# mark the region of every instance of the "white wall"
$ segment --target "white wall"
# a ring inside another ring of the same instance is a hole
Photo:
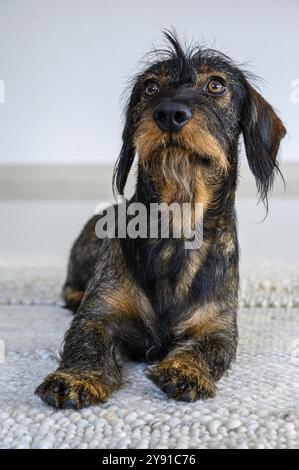
[[[112,162],[116,159],[120,144],[120,134],[122,122],[120,96],[127,79],[135,70],[137,62],[153,43],[161,45],[160,28],[173,26],[189,39],[204,40],[208,45],[212,44],[235,58],[240,62],[249,61],[252,65],[251,69],[266,80],[261,86],[265,96],[280,112],[290,133],[283,147],[283,159],[299,161],[298,129],[299,103],[291,103],[291,81],[299,78],[298,48],[299,44],[299,0],[253,0],[249,1],[231,0],[12,0],[0,0],[0,78],[5,84],[5,103],[0,103],[0,164],[55,163],[89,163]]]

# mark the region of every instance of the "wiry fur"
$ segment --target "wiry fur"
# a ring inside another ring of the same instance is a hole
[[[239,136],[243,134],[249,165],[256,179],[260,195],[265,202],[278,166],[276,158],[280,142],[285,133],[283,125],[271,107],[249,83],[248,78],[228,57],[214,51],[196,48],[185,51],[175,36],[167,32],[170,50],[156,52],[160,57],[135,79],[127,109],[122,148],[114,172],[114,189],[122,195],[134,158],[138,158],[136,189],[130,202],[142,202],[148,210],[152,202],[203,203],[203,243],[200,248],[185,250],[183,238],[125,238],[99,240],[95,234],[96,216],[88,222],[72,249],[64,292],[67,306],[78,311],[67,334],[58,370],[47,377],[35,392],[51,406],[77,408],[105,401],[122,383],[121,362],[128,358],[152,363],[145,373],[171,398],[189,401],[214,396],[217,382],[229,367],[236,354],[237,343],[238,271],[238,246],[235,207],[235,192],[237,184]],[[175,133],[162,132],[152,117],[154,108],[164,100],[184,103],[192,112],[192,117],[180,131]],[[204,85],[210,77],[217,77],[225,82],[227,92],[222,96],[208,96]],[[143,90],[150,79],[160,83],[160,90],[156,97],[146,97]],[[173,215],[173,226],[177,221]]]

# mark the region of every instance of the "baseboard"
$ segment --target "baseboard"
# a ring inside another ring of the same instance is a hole
[[[65,166],[4,166],[0,168],[0,199],[42,199],[46,200],[51,199],[98,199],[99,197],[110,200],[112,196],[112,175],[113,169],[112,165]]]
[[[0,200],[14,200],[18,199],[27,200],[42,199],[46,200],[51,199],[95,199],[108,201],[112,199],[112,179],[113,165],[91,165],[87,166],[0,166]],[[299,197],[299,164],[295,163],[286,163],[281,166],[286,183],[286,189],[282,181],[278,176],[273,192],[273,196],[278,197]],[[240,177],[240,182],[238,190],[238,197],[253,197],[257,194],[254,179],[245,164],[241,166]],[[134,174],[129,178],[128,193],[131,192],[134,185]]]

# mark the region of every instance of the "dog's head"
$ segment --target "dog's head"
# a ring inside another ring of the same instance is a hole
[[[266,199],[278,166],[276,159],[280,143],[286,132],[281,121],[273,109],[253,87],[249,82],[246,74],[224,55],[209,49],[194,48],[190,51],[184,51],[174,34],[165,33],[171,48],[144,71],[136,77],[127,110],[125,127],[123,133],[123,145],[114,173],[114,184],[119,193],[123,193],[127,178],[135,156],[139,156],[139,163],[153,180],[166,175],[165,168],[172,168],[172,176],[179,180],[190,163],[195,167],[208,168],[220,175],[228,175],[236,165],[239,135],[243,134],[248,163],[256,179],[258,189],[262,199]]]

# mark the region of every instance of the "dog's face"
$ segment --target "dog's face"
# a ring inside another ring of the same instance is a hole
[[[123,135],[123,145],[115,175],[117,190],[122,193],[131,166],[136,154],[139,156],[139,164],[151,174],[156,167],[156,172],[159,176],[159,164],[163,173],[163,167],[177,168],[177,179],[186,169],[186,165],[192,162],[193,170],[197,167],[208,168],[219,175],[228,175],[235,166],[239,135],[243,133],[246,151],[250,167],[256,178],[261,197],[266,197],[273,180],[274,172],[277,167],[276,158],[281,138],[285,135],[284,126],[272,108],[249,83],[244,73],[227,57],[211,50],[197,48],[193,52],[185,53],[173,35],[165,33],[172,47],[167,56],[157,61],[136,78],[128,107],[125,129]]]

